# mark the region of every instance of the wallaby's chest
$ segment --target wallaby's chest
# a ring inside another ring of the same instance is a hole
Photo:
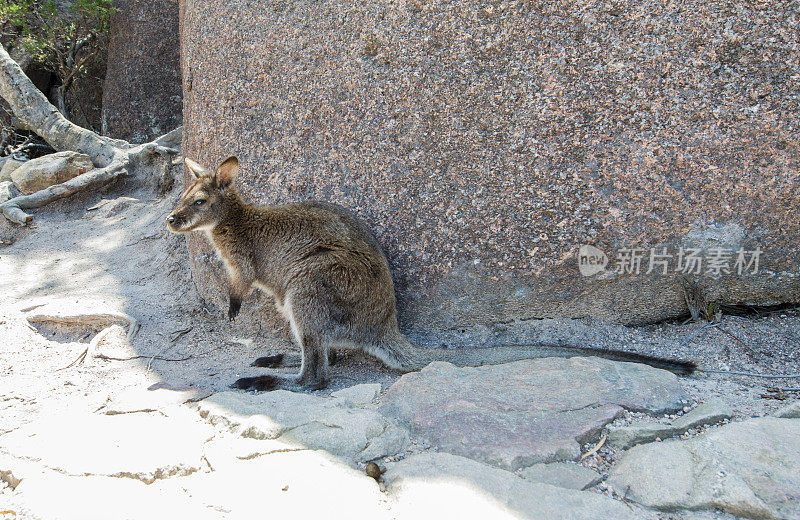
[[[250,240],[234,242],[229,232],[221,235],[215,234],[210,237],[218,255],[222,261],[228,275],[231,279],[238,278],[246,271],[250,273],[253,278],[252,284],[261,291],[272,297],[279,312],[284,313],[283,305],[285,296],[281,288],[281,284],[271,276],[271,272],[263,258],[259,258],[259,253],[264,256],[265,252],[256,250],[257,244]]]

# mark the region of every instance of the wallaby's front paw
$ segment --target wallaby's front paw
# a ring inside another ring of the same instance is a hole
[[[231,296],[229,302],[229,306],[228,317],[231,322],[233,322],[235,318],[239,313],[241,306],[242,300],[238,298]]]

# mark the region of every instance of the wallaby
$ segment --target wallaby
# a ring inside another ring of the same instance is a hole
[[[284,389],[318,389],[326,385],[331,349],[356,349],[375,357],[390,368],[402,371],[419,370],[432,361],[443,360],[462,366],[493,364],[538,357],[592,355],[618,360],[644,363],[682,374],[692,373],[695,365],[691,362],[662,359],[617,351],[568,347],[525,346],[465,349],[424,349],[412,345],[398,329],[394,286],[388,262],[377,241],[365,224],[350,211],[336,204],[313,201],[266,207],[245,203],[232,185],[238,173],[238,158],[229,156],[213,173],[187,158],[185,162],[194,179],[183,193],[178,206],[167,218],[167,227],[174,232],[205,231],[227,268],[230,284],[228,317],[232,321],[239,312],[242,301],[253,285],[272,296],[279,311],[286,319],[301,350],[300,374],[292,378],[279,374],[239,379],[232,386],[236,388],[261,390]],[[256,359],[255,366],[277,366],[281,360],[280,355]]]

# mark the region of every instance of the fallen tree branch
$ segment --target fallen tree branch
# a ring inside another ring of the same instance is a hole
[[[607,439],[607,436],[604,434],[596,445],[590,450],[584,454],[580,457],[579,461],[583,461],[590,456],[598,452],[601,447],[603,446]]]
[[[107,333],[107,329],[113,325],[119,325],[127,328],[127,335],[129,342],[135,337],[139,329],[139,324],[136,319],[124,313],[112,312],[106,313],[81,314],[73,315],[57,315],[39,314],[26,316],[26,320],[29,325],[33,323],[42,324],[50,324],[63,325],[75,327],[103,327],[103,331],[93,338],[98,341]]]
[[[147,358],[152,360],[156,360],[174,362],[185,361],[193,358],[193,356],[191,355],[181,358],[167,358],[157,355],[153,356],[147,355],[140,355],[122,358],[113,357],[102,354],[97,354],[92,357],[100,359],[112,361],[127,361]]]
[[[120,176],[127,173],[130,166],[129,161],[119,160],[103,168],[93,169],[63,183],[54,185],[29,195],[22,195],[11,199],[0,205],[5,217],[13,222],[24,225],[30,222],[34,218],[22,210],[40,207],[54,201],[74,194],[89,188],[99,188]]]
[[[69,121],[50,103],[42,92],[37,89],[15,61],[9,56],[5,48],[0,45],[0,94],[9,104],[14,114],[22,124],[39,135],[57,150],[72,150],[87,154],[98,167],[106,166],[114,160],[120,151],[130,147],[126,141],[116,140],[96,134]]]
[[[31,194],[19,196],[0,204],[3,215],[12,222],[25,225],[34,218],[24,210],[41,207],[54,201],[90,189],[97,189],[120,177],[132,174],[139,164],[149,164],[155,159],[171,164],[170,156],[179,152],[182,131],[180,127],[148,143],[137,145],[99,135],[67,120],[30,81],[18,65],[8,54],[4,47],[0,46],[0,96],[8,102],[14,114],[27,128],[40,136],[56,150],[69,150],[83,153],[89,156],[96,168],[63,183],[54,185]]]
[[[54,201],[88,189],[97,189],[123,176],[131,174],[136,162],[143,161],[146,157],[159,156],[166,157],[176,153],[178,149],[167,145],[174,143],[170,140],[182,134],[180,127],[152,142],[143,144],[133,148],[119,152],[112,163],[102,168],[97,168],[90,170],[63,183],[54,185],[29,195],[22,195],[8,200],[0,205],[3,215],[11,221],[24,226],[34,218],[29,214],[23,210],[41,207]]]

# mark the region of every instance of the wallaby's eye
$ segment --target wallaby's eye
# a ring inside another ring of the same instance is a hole
[[[199,206],[203,205],[206,201],[205,199],[199,199],[193,202],[194,207],[195,206]]]

